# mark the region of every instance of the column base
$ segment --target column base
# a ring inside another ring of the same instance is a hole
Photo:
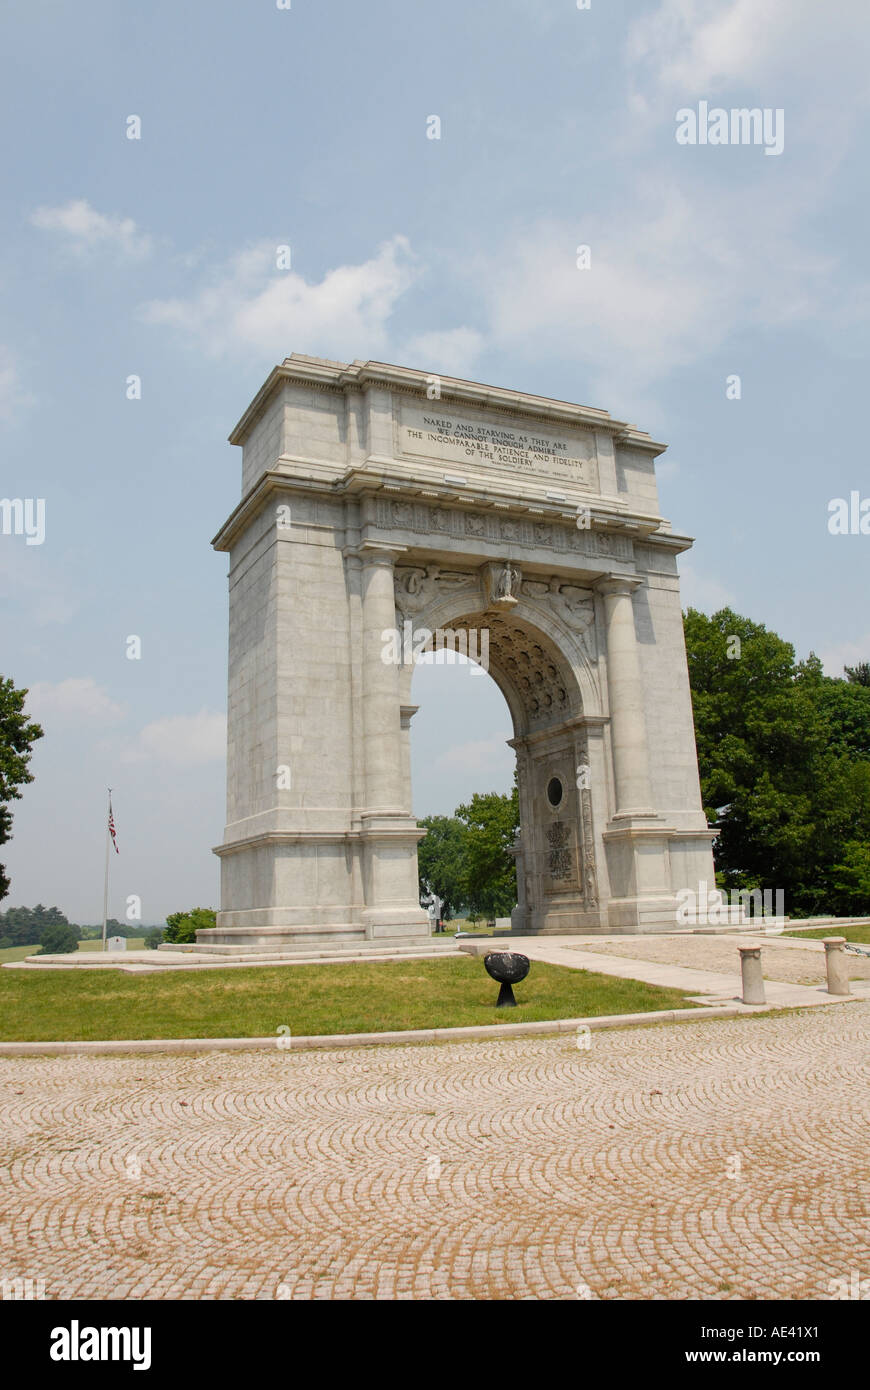
[[[711,845],[714,831],[695,829],[679,829],[654,812],[633,810],[613,817],[602,834],[612,895],[607,905],[607,920],[611,930],[630,933],[677,932],[688,929],[677,917],[683,905],[678,895],[684,888],[698,885],[705,877],[711,883],[715,882]]]
[[[422,908],[417,912],[412,908],[401,908],[396,910],[384,909],[364,910],[361,915],[366,939],[370,941],[389,941],[394,939],[413,940],[428,940],[431,934],[430,918]]]

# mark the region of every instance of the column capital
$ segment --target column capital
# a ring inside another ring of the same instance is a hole
[[[400,715],[401,727],[404,729],[409,729],[412,718],[419,711],[420,705],[400,705]]]
[[[629,575],[607,575],[595,582],[593,586],[595,590],[605,596],[631,596],[643,583],[642,579]]]
[[[407,547],[373,541],[366,541],[357,546],[348,546],[343,549],[342,553],[345,558],[353,558],[358,560],[366,566],[379,564],[392,567],[402,554],[406,553]]]

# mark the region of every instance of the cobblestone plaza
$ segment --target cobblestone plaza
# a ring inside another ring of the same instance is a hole
[[[870,1275],[867,1236],[866,1061],[870,1003],[856,1002],[780,1015],[597,1032],[586,1051],[570,1036],[309,1052],[257,1051],[230,1054],[0,1059],[0,1106],[4,1151],[2,1275],[44,1280],[46,1298],[279,1299],[828,1299]]]

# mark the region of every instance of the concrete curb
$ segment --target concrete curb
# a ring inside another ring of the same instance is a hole
[[[730,1018],[775,1010],[779,1005],[750,1006],[732,1005],[617,1015],[508,1024],[481,1025],[455,1028],[312,1036],[278,1036],[262,1038],[225,1038],[31,1042],[0,1042],[0,1057],[79,1054],[101,1055],[143,1053],[178,1053],[257,1050],[308,1050],[478,1040],[517,1036],[568,1033],[583,1027],[599,1029]]]

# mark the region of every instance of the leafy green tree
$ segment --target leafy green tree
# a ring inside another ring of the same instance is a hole
[[[141,923],[120,922],[118,919],[108,918],[106,924],[106,936],[119,936],[127,938],[137,938],[142,936],[144,929]],[[83,939],[98,939],[102,937],[102,921],[98,924],[88,925],[81,928]]]
[[[726,608],[708,617],[690,608],[684,619],[703,801],[708,820],[720,830],[714,853],[719,887],[784,889],[787,910],[795,915],[857,910],[861,879],[849,876],[854,862],[845,857],[847,842],[870,836],[870,703],[863,687],[825,678],[817,656],[796,663],[793,646],[762,626]]]
[[[840,752],[854,758],[870,759],[870,687],[860,683],[852,683],[847,680],[826,678],[819,671],[816,683],[816,701],[827,723],[830,746]]]
[[[831,877],[834,888],[837,894],[838,912],[843,915],[865,915],[870,904],[870,844],[852,839],[844,845],[840,863],[833,866]]]
[[[38,903],[34,908],[20,907],[8,909],[5,913],[0,914],[0,935],[10,938],[13,945],[39,944],[42,940],[44,931],[48,926],[69,924],[65,914],[57,907],[48,908]],[[75,927],[76,933],[81,929]]]
[[[431,816],[420,819],[419,825],[428,831],[418,847],[418,867],[421,898],[433,892],[442,899],[444,919],[454,915],[463,902],[465,887],[465,853],[466,827],[457,817]]]
[[[165,939],[164,929],[159,928],[154,928],[145,933],[144,944],[146,949],[152,949],[156,950]]]
[[[28,691],[24,689],[16,689],[11,679],[0,677],[0,844],[7,843],[11,837],[12,815],[8,804],[14,799],[20,799],[20,787],[34,779],[28,769],[34,742],[43,736],[43,728],[30,720],[24,710],[24,701]],[[0,902],[8,893],[11,882],[0,864]]]
[[[197,907],[187,912],[177,912],[167,916],[167,925],[164,935],[166,941],[182,944],[195,943],[197,930],[214,928],[216,924],[216,910]]]
[[[472,910],[494,916],[509,914],[516,902],[516,881],[515,862],[509,852],[519,823],[518,792],[515,784],[511,794],[475,794],[470,803],[459,806],[455,815],[466,827],[464,858],[464,900]]]
[[[844,666],[844,670],[848,682],[857,684],[864,687],[870,687],[870,662],[859,662],[855,667]]]
[[[126,938],[140,938],[143,934],[143,928],[141,923],[120,922],[118,919],[108,918],[106,924],[106,936],[118,936]],[[102,937],[102,923],[95,934]]]
[[[51,924],[45,928],[42,938],[40,955],[75,953],[78,949],[78,932],[68,924]]]

